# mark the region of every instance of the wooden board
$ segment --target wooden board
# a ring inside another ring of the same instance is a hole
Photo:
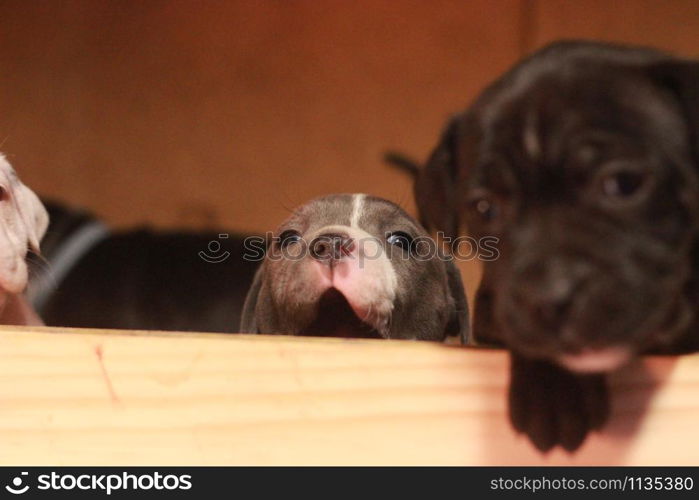
[[[649,358],[614,378],[614,418],[605,432],[590,439],[579,453],[571,456],[558,450],[544,457],[511,430],[505,416],[505,391],[508,379],[506,354],[415,342],[206,335],[1,327],[0,340],[0,464],[126,464],[131,465],[242,464],[696,464],[699,460],[697,417],[699,409],[699,356]]]

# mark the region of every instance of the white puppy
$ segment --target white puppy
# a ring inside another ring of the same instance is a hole
[[[39,243],[48,226],[48,214],[35,193],[22,183],[5,157],[0,153],[0,324],[29,325],[39,325],[43,324],[26,300],[23,294],[28,282],[28,269],[26,259],[28,249],[39,253]]]

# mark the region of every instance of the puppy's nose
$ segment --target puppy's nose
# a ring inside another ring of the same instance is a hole
[[[555,261],[539,263],[529,269],[524,280],[525,285],[519,288],[517,294],[517,302],[524,307],[532,320],[555,333],[566,323],[569,318],[576,295],[584,285],[586,273],[583,268]]]
[[[557,329],[564,325],[568,317],[572,302],[572,294],[563,296],[551,295],[550,296],[538,297],[536,302],[531,305],[531,312],[535,319],[538,323],[553,328]]]
[[[310,245],[310,254],[316,260],[330,264],[351,254],[354,249],[354,240],[345,233],[326,233],[320,235],[313,240]]]

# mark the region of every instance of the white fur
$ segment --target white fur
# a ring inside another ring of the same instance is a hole
[[[5,157],[0,154],[0,184],[6,193],[4,197],[0,202],[0,287],[3,291],[16,294],[23,291],[27,283],[27,268],[25,260],[27,249],[39,250],[39,242],[48,226],[48,216],[43,206],[36,195],[20,181]]]
[[[350,219],[350,227],[358,229],[359,227],[359,221],[361,216],[363,212],[366,195],[364,194],[354,194],[353,199],[352,211]]]
[[[4,308],[0,321],[11,324],[36,324],[39,318],[32,318],[28,306],[20,295],[27,286],[28,274],[26,255],[29,248],[37,252],[39,251],[39,243],[48,226],[48,214],[37,196],[21,182],[5,157],[0,153],[0,185],[4,191],[4,195],[0,201],[0,294]]]
[[[322,286],[333,286],[342,293],[360,318],[387,336],[390,317],[393,309],[398,285],[397,275],[380,241],[361,228],[338,225],[322,228],[319,233],[345,232],[356,244],[351,254],[334,265],[331,274],[324,264],[313,263],[322,268],[324,272],[330,273],[329,282]],[[361,213],[357,213],[356,218],[360,217]],[[355,207],[359,205],[355,200]]]

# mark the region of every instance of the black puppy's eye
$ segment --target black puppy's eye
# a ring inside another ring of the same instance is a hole
[[[646,177],[643,173],[629,169],[630,170],[620,170],[603,175],[600,182],[601,190],[605,196],[615,198],[629,198],[636,194],[644,184]]]
[[[280,234],[279,239],[279,244],[280,248],[285,248],[292,243],[297,242],[301,240],[301,236],[297,231],[293,230],[286,230]]]
[[[470,209],[474,214],[485,222],[492,222],[499,214],[499,207],[496,199],[491,195],[487,194],[483,194],[478,196],[473,197],[470,202]]]
[[[388,233],[386,240],[390,245],[396,246],[404,250],[409,251],[411,248],[413,242],[413,238],[409,234],[399,231]]]

